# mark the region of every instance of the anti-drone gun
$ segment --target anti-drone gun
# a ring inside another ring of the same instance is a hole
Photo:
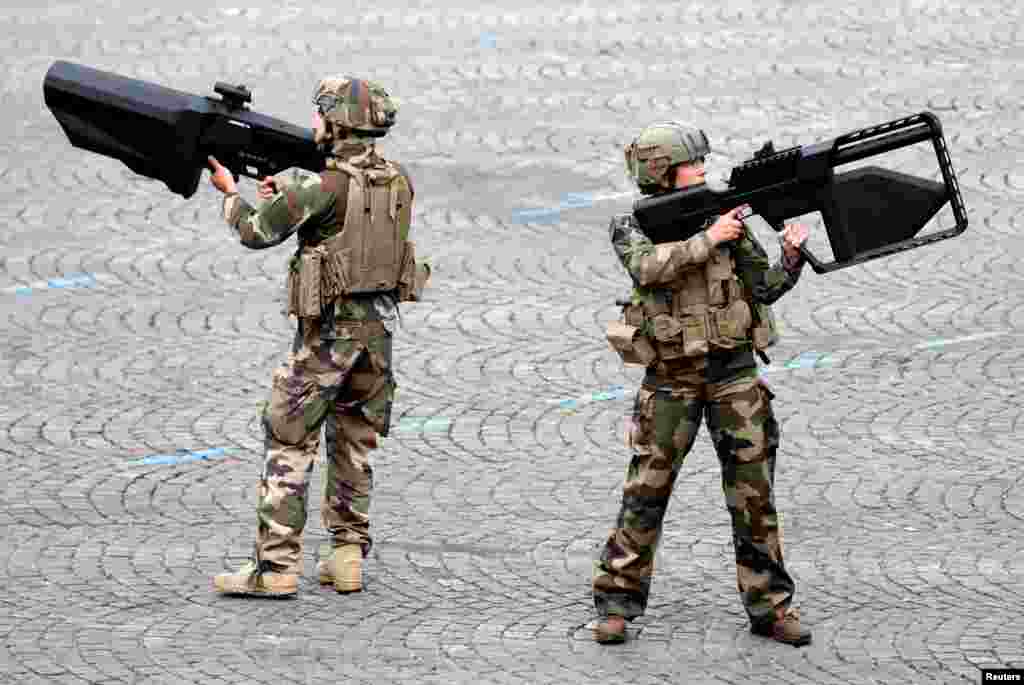
[[[638,200],[634,205],[634,215],[645,234],[655,243],[684,240],[701,231],[707,220],[740,205],[747,205],[778,231],[785,220],[815,212],[821,215],[835,260],[825,264],[805,248],[801,248],[816,273],[824,273],[960,235],[967,227],[966,212],[938,118],[927,111],[904,118],[859,130],[822,142],[775,152],[770,141],[751,159],[733,168],[726,189],[715,189],[705,184]],[[836,167],[927,141],[931,141],[938,161],[942,182],[869,165],[836,174]],[[924,226],[949,202],[956,225],[927,235],[917,236]]]
[[[43,83],[44,100],[74,146],[120,160],[136,173],[164,182],[171,191],[189,199],[195,192],[209,154],[215,157],[237,177],[241,175],[259,179],[295,166],[317,172],[324,169],[325,157],[314,142],[313,131],[249,110],[252,94],[245,86],[216,82],[214,90],[221,98],[199,96],[61,60],[51,64]]]

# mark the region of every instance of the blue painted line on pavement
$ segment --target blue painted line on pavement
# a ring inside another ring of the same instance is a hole
[[[86,273],[70,274],[66,277],[49,279],[47,282],[47,287],[56,289],[86,287],[94,287],[96,284],[96,279],[92,274]]]
[[[515,210],[512,215],[513,222],[523,224],[527,223],[546,224],[558,223],[560,216],[560,210],[557,208],[532,208],[528,209]]]
[[[762,373],[773,373],[786,370],[809,369],[824,369],[832,366],[836,363],[833,355],[856,351],[852,350],[839,350],[831,353],[821,353],[813,351],[803,352],[783,363],[764,366],[760,369]],[[991,331],[976,334],[944,339],[934,339],[914,344],[909,348],[879,343],[883,350],[895,352],[902,351],[907,353],[911,350],[933,350],[964,343],[1011,335],[1008,331]],[[855,352],[864,352],[863,348]]]
[[[517,223],[556,223],[560,218],[561,212],[565,210],[588,208],[593,206],[597,202],[604,199],[611,199],[632,193],[623,193],[600,196],[587,192],[571,192],[565,194],[557,206],[549,207],[540,207],[515,210],[512,215],[513,221]]]
[[[580,209],[592,207],[601,202],[612,200],[619,200],[629,197],[635,197],[635,193],[630,191],[601,194],[586,192],[571,192],[564,194],[557,206],[521,209],[514,211],[512,215],[513,221],[517,223],[554,223],[559,220],[561,212],[567,210]]]
[[[590,398],[593,401],[601,401],[621,399],[625,396],[625,388],[621,385],[612,386],[608,391],[593,393]]]
[[[184,463],[222,458],[228,456],[232,448],[213,448],[209,449],[189,452],[183,451],[173,454],[158,454],[152,455],[139,459],[126,462],[127,466],[166,465],[173,465]]]
[[[773,364],[760,367],[760,373],[774,373],[787,370],[808,369],[823,369],[831,366],[833,362],[833,357],[832,353],[820,353],[812,351],[800,353],[800,354],[780,364]]]
[[[551,401],[558,404],[560,410],[567,412],[574,412],[579,406],[590,402],[615,400],[625,398],[626,392],[624,385],[614,385],[603,391],[594,392],[573,398],[567,398]]]
[[[798,369],[815,368],[828,365],[831,359],[830,355],[812,351],[804,352],[788,361],[784,364],[784,368],[789,369]]]
[[[446,432],[452,424],[451,419],[442,417],[402,417],[394,427],[395,430],[401,432]]]
[[[497,40],[497,35],[490,32],[485,32],[480,35],[479,43],[481,48],[496,48]]]
[[[91,288],[97,286],[97,277],[91,273],[73,273],[60,277],[51,278],[45,281],[38,281],[24,286],[11,286],[3,289],[2,292],[11,293],[21,296],[30,295],[35,291],[42,291],[52,289],[66,289]]]
[[[915,349],[930,349],[942,347],[959,343],[985,339],[1006,335],[1006,331],[996,331],[971,335],[948,339],[937,339],[920,343],[915,345]]]
[[[594,202],[594,193],[567,193],[558,207],[563,209],[576,208],[587,208],[593,206]]]

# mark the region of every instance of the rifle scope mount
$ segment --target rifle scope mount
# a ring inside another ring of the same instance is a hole
[[[221,95],[223,103],[230,109],[242,109],[247,104],[252,104],[252,93],[249,88],[244,85],[233,85],[217,81],[214,86],[214,92]]]

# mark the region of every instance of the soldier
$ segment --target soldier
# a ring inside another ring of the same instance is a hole
[[[369,453],[388,432],[395,383],[392,370],[392,334],[397,318],[398,301],[415,299],[425,280],[423,270],[417,274],[413,244],[408,240],[414,188],[404,168],[379,156],[373,143],[395,123],[396,107],[386,92],[374,82],[353,78],[327,78],[319,83],[313,94],[315,140],[328,154],[325,171],[318,174],[296,169],[263,180],[258,189],[263,202],[256,210],[239,196],[232,174],[211,157],[212,184],[225,195],[222,213],[244,246],[258,250],[279,244],[297,232],[299,248],[288,264],[288,313],[299,319],[288,361],[274,372],[270,399],[262,413],[267,454],[256,494],[257,529],[254,556],[235,573],[218,574],[213,581],[218,592],[265,596],[296,595],[303,562],[301,534],[307,519],[307,490],[324,423],[327,461],[326,484],[321,507],[322,523],[332,536],[333,553],[318,565],[319,581],[345,593],[362,590],[362,561],[370,550],[369,511],[372,477]]]
[[[655,245],[641,232],[632,214],[615,216],[609,226],[614,250],[634,281],[633,295],[620,321],[609,324],[608,339],[626,362],[638,362],[648,369],[636,397],[626,442],[634,453],[626,471],[621,511],[594,566],[592,589],[599,617],[593,628],[594,639],[603,643],[624,641],[626,622],[644,613],[654,569],[655,552],[675,478],[705,419],[721,465],[723,488],[732,523],[738,587],[753,633],[797,646],[810,643],[811,632],[800,624],[798,610],[790,606],[795,584],[784,567],[773,485],[779,430],[771,408],[772,393],[759,377],[755,356],[775,341],[774,321],[768,306],[795,285],[805,261],[799,251],[809,232],[800,224],[787,225],[781,235],[782,260],[772,267],[763,248],[740,219],[740,207],[705,224],[705,229],[689,239]],[[654,195],[704,182],[704,157],[711,152],[704,132],[673,121],[648,126],[626,150],[628,172],[644,194]]]

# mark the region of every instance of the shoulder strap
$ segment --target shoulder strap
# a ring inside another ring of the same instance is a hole
[[[333,194],[335,199],[335,213],[337,224],[337,231],[343,227],[347,211],[349,184],[349,180],[350,174],[345,171],[330,169],[321,173],[322,185],[323,189]]]
[[[363,171],[361,167],[354,166],[346,161],[335,159],[332,165],[337,170],[346,174],[352,178],[359,178],[362,182]]]
[[[365,180],[357,169],[355,173],[349,176],[348,189],[344,214],[339,213],[339,225],[342,229],[359,225],[363,220],[367,207],[368,195]],[[339,203],[339,212],[343,209]]]

